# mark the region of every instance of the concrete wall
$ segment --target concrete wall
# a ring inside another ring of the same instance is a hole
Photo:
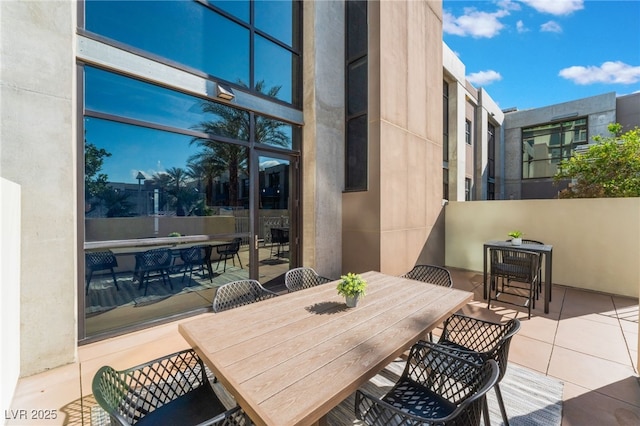
[[[342,235],[340,226],[342,214],[342,192],[344,188],[344,101],[344,12],[345,6],[343,1],[316,1],[303,3],[304,35],[303,104],[305,125],[303,129],[302,160],[302,249],[302,265],[313,267],[323,276],[340,276],[342,263]]]
[[[607,126],[611,123],[616,121],[616,96],[615,92],[605,94],[535,109],[512,112],[505,115],[503,126],[505,146],[504,199],[549,198],[555,195],[559,189],[553,186],[551,178],[532,179],[522,180],[522,128],[534,126],[564,119],[569,120],[580,117],[588,116],[588,132],[589,142],[592,142],[591,138],[596,135],[609,135]]]
[[[616,99],[616,121],[623,126],[623,131],[628,131],[635,127],[640,127],[640,92],[629,95],[621,96]]]
[[[526,238],[542,241],[553,246],[553,283],[625,296],[638,297],[640,282],[640,198],[611,198],[605,199],[528,200],[451,203],[445,207],[446,245],[446,265],[477,271],[483,271],[483,245],[484,241],[507,239],[507,232],[516,229],[521,230]]]
[[[443,229],[439,221],[442,204],[442,2],[385,1],[368,3],[369,47],[369,182],[368,191],[343,194],[343,271],[360,272],[371,269],[393,274],[406,273],[418,260],[436,262],[443,261],[442,250],[444,239]]]
[[[21,196],[20,187],[14,183],[0,177],[0,233],[1,237],[0,242],[0,329],[2,338],[0,342],[0,406],[10,408],[20,371],[20,268],[16,267],[20,262],[20,232]]]
[[[77,202],[76,120],[74,36],[76,25],[76,2],[62,1],[2,1],[0,5],[0,50],[2,54],[0,78],[0,142],[1,146],[0,171],[2,177],[19,185],[21,189],[20,264],[12,266],[20,268],[21,366],[20,375],[25,376],[74,361],[76,353],[77,279],[76,261],[77,237],[76,232]]]

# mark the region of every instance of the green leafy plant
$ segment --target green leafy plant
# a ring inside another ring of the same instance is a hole
[[[351,297],[357,295],[361,297],[365,296],[366,286],[367,288],[367,282],[359,274],[349,273],[346,275],[342,275],[337,287],[338,294],[347,297]]]
[[[509,236],[513,238],[520,238],[523,234],[520,230],[509,231],[508,236]]]
[[[179,237],[182,235],[178,232],[172,232],[167,235],[170,237]]]

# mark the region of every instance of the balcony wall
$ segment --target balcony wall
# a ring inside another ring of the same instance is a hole
[[[483,241],[508,239],[507,233],[512,230],[521,230],[526,238],[542,241],[553,246],[553,283],[573,287],[638,298],[640,290],[640,198],[617,198],[613,199],[528,200],[452,202],[445,207],[445,257],[447,266],[479,271],[483,270]]]

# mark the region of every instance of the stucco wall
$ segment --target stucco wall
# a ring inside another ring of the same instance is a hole
[[[443,236],[438,221],[442,207],[442,12],[440,2],[393,1],[393,2],[368,2],[369,47],[368,54],[369,87],[368,192],[345,193],[343,197],[343,271],[361,272],[370,268],[393,274],[400,274],[410,269],[419,260],[437,262],[442,255]]]
[[[526,238],[542,241],[553,246],[553,283],[625,296],[638,297],[640,284],[640,198],[614,198],[606,199],[484,201],[461,203],[451,202],[445,209],[446,243],[446,265],[477,271],[483,271],[483,242],[490,240],[508,239],[507,232],[516,229],[521,230]]]
[[[77,173],[75,125],[75,61],[72,48],[76,24],[75,20],[76,2],[48,1],[4,1],[0,3],[1,27],[0,139],[2,148],[0,170],[3,177],[20,185],[22,193],[20,270],[21,314],[21,375],[27,375],[74,361],[76,346],[76,273],[76,179]]]
[[[324,276],[340,276],[342,253],[341,247],[342,237],[341,229],[344,158],[344,5],[343,1],[313,1],[303,3],[304,52],[303,89],[304,126],[302,150],[302,265],[313,267]]]
[[[20,222],[21,206],[20,199],[21,193],[18,185],[0,177],[0,233],[1,237],[0,242],[0,330],[2,337],[0,347],[0,403],[2,407],[10,407],[11,402],[20,373],[20,269],[15,267],[20,263]]]

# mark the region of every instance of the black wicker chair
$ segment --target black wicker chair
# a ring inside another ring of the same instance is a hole
[[[289,244],[289,230],[286,228],[270,228],[271,239],[271,243],[270,256],[273,256],[274,247],[277,247],[277,251],[276,255],[277,259],[281,255],[281,251],[285,245]]]
[[[219,257],[216,265],[216,269],[218,269],[220,261],[224,261],[224,267],[223,272],[226,272],[226,267],[227,259],[232,259],[234,267],[235,265],[235,257],[237,257],[239,261],[240,267],[243,268],[240,258],[239,253],[240,248],[242,240],[240,237],[234,239],[228,244],[215,247]]]
[[[108,366],[101,367],[93,378],[92,389],[96,401],[110,416],[112,424],[125,425],[247,425],[251,424],[243,411],[237,406],[228,410],[222,403],[214,391],[207,376],[204,364],[194,351],[190,349],[181,351],[123,371],[118,371]]]
[[[528,310],[528,317],[531,317],[531,309],[535,307],[535,302],[538,291],[538,280],[540,276],[540,253],[504,248],[490,248],[490,263],[491,267],[490,286],[488,294],[488,308],[490,308],[492,300],[517,306],[525,306]],[[524,304],[515,303],[513,297],[524,298]],[[504,295],[509,295],[512,299],[499,299]]]
[[[225,284],[216,289],[216,291],[213,302],[213,311],[216,313],[268,299],[277,296],[277,294],[266,289],[257,281],[248,279],[249,280],[239,280]]]
[[[314,269],[306,267],[299,267],[287,271],[285,275],[285,285],[288,291],[291,292],[313,287],[330,282],[332,279],[318,275]]]
[[[506,371],[510,344],[512,338],[519,330],[521,325],[519,319],[512,319],[504,323],[496,323],[460,314],[454,314],[445,321],[442,334],[437,344],[453,351],[458,355],[477,363],[490,359],[495,360],[499,368],[499,375],[494,387],[505,426],[509,425],[508,419],[499,385]],[[486,407],[487,412],[488,416],[488,407]]]
[[[162,248],[164,249],[152,249],[135,255],[136,261],[134,274],[138,279],[141,287],[144,286],[144,294],[146,297],[149,278],[152,273],[159,274],[162,278],[164,284],[168,282],[171,289],[173,288],[169,272],[173,262],[173,255],[171,249]]]
[[[399,380],[381,399],[361,389],[356,392],[355,407],[356,417],[371,426],[448,425],[470,426],[479,425],[483,409],[486,394],[496,382],[499,373],[497,363],[492,359],[478,365],[430,342],[418,342],[412,347],[404,370]]]
[[[416,265],[412,270],[402,275],[402,277],[432,284],[452,288],[453,286],[453,281],[449,270],[443,267],[432,265]],[[433,333],[429,332],[428,336],[430,341],[433,341]]]
[[[542,262],[540,262],[539,266],[538,281],[538,285],[536,293],[536,299],[538,299],[540,294],[542,290]],[[544,243],[540,241],[536,240],[526,239],[522,239],[522,244],[544,245]],[[511,242],[510,238],[507,242]]]
[[[108,270],[110,271],[116,289],[119,290],[115,273],[114,268],[118,266],[117,260],[114,254],[109,249],[108,251],[96,252],[87,252],[85,255],[86,283],[86,295],[88,293],[91,280],[95,271]]]
[[[189,273],[189,280],[191,280],[194,268],[199,268],[203,275],[206,266],[209,273],[209,278],[212,283],[212,277],[211,272],[208,267],[208,252],[206,246],[196,246],[180,250],[180,257],[184,267],[184,271],[182,281],[183,283],[188,271]]]
[[[416,265],[413,269],[402,276],[402,277],[451,288],[453,284],[452,278],[450,273],[446,268],[432,265]]]

